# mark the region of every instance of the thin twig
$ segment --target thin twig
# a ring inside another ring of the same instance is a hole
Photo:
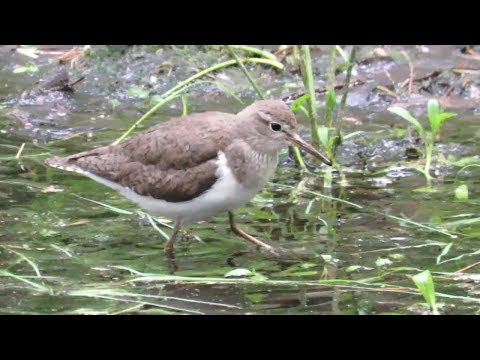
[[[456,271],[455,273],[462,273],[472,269],[472,268],[476,267],[480,265],[480,261],[478,262],[477,262],[461,269]]]
[[[409,84],[408,91],[410,95],[412,92],[412,88],[414,77],[414,64],[409,60],[410,75],[409,80]]]
[[[69,86],[67,87],[74,88],[72,87],[79,83],[85,79],[85,76],[83,76],[73,82],[67,85]]]
[[[285,96],[281,98],[284,102],[288,102],[293,101],[297,99],[306,94],[306,92],[296,92]],[[368,82],[359,79],[352,82],[349,86],[349,88],[351,88],[362,85]],[[315,92],[318,96],[327,92],[327,88],[325,87],[321,87],[323,88],[319,88],[315,89]],[[341,90],[344,88],[344,84],[337,84],[334,86],[334,90]]]
[[[381,85],[378,85],[376,88],[376,89],[381,91],[388,95],[397,99],[398,100],[400,100],[400,97],[394,92],[388,89],[388,88]]]
[[[390,81],[392,85],[394,92],[398,91],[396,89],[395,82],[394,82],[392,77],[391,76],[390,72],[386,69],[384,69],[384,71],[386,75]]]

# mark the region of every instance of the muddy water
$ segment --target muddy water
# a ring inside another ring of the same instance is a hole
[[[0,141],[0,313],[114,314],[118,313],[253,314],[409,314],[430,312],[410,277],[427,268],[433,273],[441,314],[478,314],[478,270],[473,268],[461,274],[452,273],[478,262],[478,182],[480,170],[474,166],[461,170],[463,165],[478,163],[480,133],[476,113],[475,78],[457,92],[453,111],[460,115],[446,122],[442,135],[439,161],[435,162],[433,191],[425,191],[425,177],[413,168],[424,160],[405,158],[406,148],[419,145],[414,133],[405,130],[408,125],[384,110],[389,104],[419,100],[410,108],[417,116],[425,116],[425,95],[406,95],[396,99],[374,95],[370,85],[352,91],[343,128],[344,133],[363,132],[345,141],[337,153],[349,184],[341,186],[335,174],[332,188],[323,188],[324,167],[303,175],[284,152],[274,180],[249,204],[235,211],[243,229],[284,250],[282,257],[270,257],[230,233],[225,215],[191,227],[178,243],[175,261],[166,259],[162,251],[165,240],[142,213],[115,192],[85,178],[44,167],[45,154],[67,154],[112,142],[149,107],[148,100],[129,95],[130,88],[150,80],[151,69],[167,60],[178,65],[172,76],[158,75],[157,83],[151,84],[152,95],[163,92],[198,69],[219,62],[217,55],[192,49],[166,49],[157,53],[140,48],[126,54],[116,51],[93,61],[81,70],[70,70],[71,79],[86,73],[86,79],[73,94],[21,100],[21,94],[55,67],[44,54],[34,61],[41,70],[35,73],[12,74],[15,65],[25,65],[29,60],[8,49],[0,48]],[[408,50],[422,74],[475,62],[463,58],[458,47],[430,47],[428,54],[411,47],[398,47],[395,51]],[[195,90],[189,98],[190,111],[215,110],[236,111],[244,105],[209,86]],[[279,97],[302,88],[297,74],[262,71],[251,67],[260,84]],[[359,66],[356,76],[370,77],[377,84],[384,84],[385,69],[402,81],[406,63],[396,59]],[[246,104],[255,96],[241,74],[232,67],[216,75],[231,86]],[[147,126],[182,112],[180,100],[161,110]],[[314,54],[317,72],[325,69],[328,51],[320,49]],[[469,201],[457,201],[453,192],[461,184],[469,185]],[[235,268],[248,277],[225,277]],[[372,49],[365,47],[359,52],[365,59]],[[25,142],[22,154],[16,159],[17,152]],[[158,225],[168,235],[171,229]],[[190,61],[184,60],[187,53],[193,56]],[[457,223],[470,218],[471,224]],[[324,79],[319,73],[319,88]],[[307,127],[301,131],[308,137]]]

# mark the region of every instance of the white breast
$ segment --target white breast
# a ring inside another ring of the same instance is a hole
[[[86,173],[87,176],[98,182],[117,190],[125,197],[135,202],[146,211],[178,221],[182,224],[187,224],[193,222],[207,219],[219,213],[232,210],[248,202],[264,185],[268,179],[266,178],[258,182],[258,186],[251,188],[246,188],[236,180],[228,166],[226,157],[224,153],[219,151],[217,161],[218,167],[216,173],[218,180],[213,187],[198,197],[189,201],[179,202],[169,202],[162,200],[156,199],[150,196],[142,196],[129,189],[110,181],[90,173]]]

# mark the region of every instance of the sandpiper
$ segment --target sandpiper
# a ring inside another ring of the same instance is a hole
[[[181,226],[208,219],[221,212],[228,212],[231,230],[237,235],[268,250],[274,248],[253,237],[237,227],[232,210],[250,201],[274,173],[277,163],[277,151],[289,145],[296,145],[330,165],[330,161],[317,150],[300,138],[296,131],[298,122],[289,107],[282,100],[263,100],[255,102],[236,114],[209,111],[174,118],[156,125],[116,145],[105,146],[65,157],[52,157],[45,161],[50,166],[85,175],[102,184],[119,191],[125,197],[135,202],[149,213],[169,218],[175,223],[171,236],[165,246],[165,251],[172,255],[175,240]]]

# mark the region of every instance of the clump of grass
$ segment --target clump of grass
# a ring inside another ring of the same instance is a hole
[[[312,144],[318,148],[322,144],[333,163],[333,168],[337,170],[340,174],[342,181],[345,180],[341,167],[336,160],[335,155],[336,151],[342,140],[340,116],[346,103],[351,76],[356,54],[356,46],[353,46],[349,59],[340,47],[336,46],[332,46],[330,54],[329,67],[327,76],[328,80],[327,91],[325,95],[325,117],[323,126],[319,126],[316,100],[310,51],[308,46],[302,45],[299,50],[301,61],[301,69],[307,97],[302,97],[296,100],[303,102],[297,105],[299,108],[304,101],[308,106],[306,113],[310,121]],[[342,98],[337,110],[337,98],[334,89],[335,85],[335,77],[337,69],[336,62],[336,56],[337,50],[341,54],[345,61],[342,67],[347,69],[347,74],[344,86],[345,91]],[[332,169],[328,168],[324,180],[324,187],[331,187],[332,179]],[[331,136],[329,132],[334,125],[336,130],[335,135]],[[336,109],[338,114],[334,116]]]
[[[456,116],[456,113],[444,112],[441,110],[439,102],[435,99],[431,99],[428,103],[427,109],[429,125],[431,126],[428,132],[419,121],[407,110],[401,107],[395,106],[388,108],[389,111],[401,117],[411,123],[417,131],[425,144],[425,166],[422,172],[425,176],[427,181],[427,185],[431,186],[432,177],[430,173],[432,159],[434,154],[436,140],[441,127],[446,119]]]

